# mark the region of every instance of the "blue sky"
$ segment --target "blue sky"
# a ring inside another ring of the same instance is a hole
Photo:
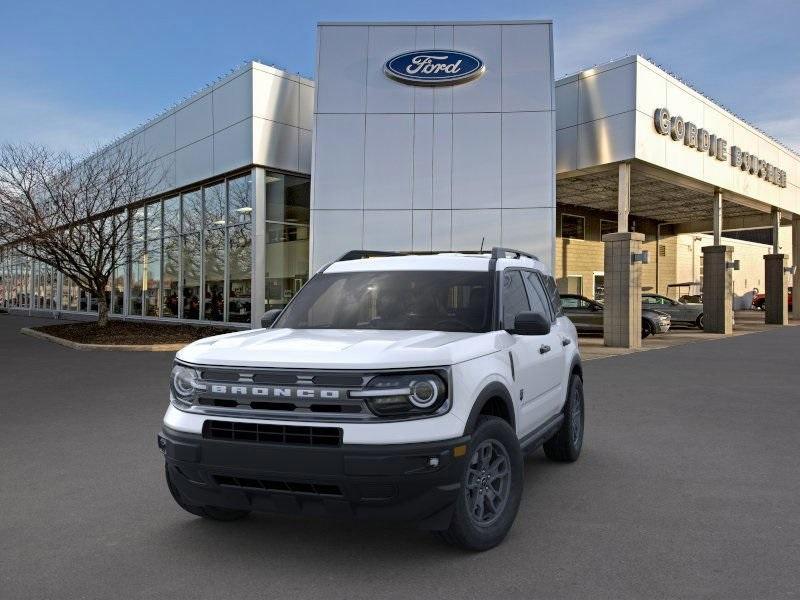
[[[563,1],[557,2],[452,0],[385,2],[358,0],[314,1],[163,1],[139,0],[135,2],[83,1],[3,2],[0,18],[4,24],[0,42],[0,142],[30,140],[81,152],[127,131],[246,60],[255,58],[311,77],[314,71],[315,23],[320,20],[462,20],[550,18],[554,19],[556,77],[636,52],[650,58],[761,129],[800,151],[800,1],[756,2],[685,0],[646,3],[629,0],[610,2]]]

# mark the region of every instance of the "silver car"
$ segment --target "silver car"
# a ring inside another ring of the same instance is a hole
[[[670,315],[673,324],[694,326],[703,329],[703,303],[688,303],[680,302],[658,294],[650,293],[642,293],[642,305],[643,309],[656,310]]]

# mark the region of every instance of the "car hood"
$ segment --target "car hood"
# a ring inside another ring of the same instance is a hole
[[[260,329],[251,331],[238,332],[202,339],[187,346],[178,352],[177,358],[188,363],[206,365],[293,368],[332,368],[361,369],[443,366],[461,362],[497,351],[496,337],[490,333],[474,333],[422,331],[297,329]]]

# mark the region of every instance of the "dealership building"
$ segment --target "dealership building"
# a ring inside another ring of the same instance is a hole
[[[637,345],[642,290],[673,296],[703,293],[707,330],[730,333],[733,308],[747,308],[754,287],[767,293],[767,321],[787,322],[786,292],[792,281],[791,266],[800,262],[800,156],[638,55],[554,80],[552,23],[545,21],[476,23],[320,23],[314,82],[253,61],[116,141],[140,148],[167,174],[157,194],[125,209],[133,224],[130,244],[143,248],[141,259],[117,271],[108,290],[113,315],[121,318],[216,322],[255,327],[265,309],[283,307],[316,269],[350,249],[416,252],[474,250],[500,245],[534,253],[553,269],[561,289],[606,301],[606,344]],[[21,256],[12,245],[0,249],[0,304],[11,309],[79,314],[96,311],[96,300],[60,274]]]

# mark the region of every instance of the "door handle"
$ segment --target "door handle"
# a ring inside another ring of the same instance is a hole
[[[561,342],[562,344],[562,346],[567,346],[571,343],[571,339],[567,338],[562,338]]]
[[[540,346],[539,350],[540,354],[544,354],[551,351],[551,350],[550,346],[544,344]]]

